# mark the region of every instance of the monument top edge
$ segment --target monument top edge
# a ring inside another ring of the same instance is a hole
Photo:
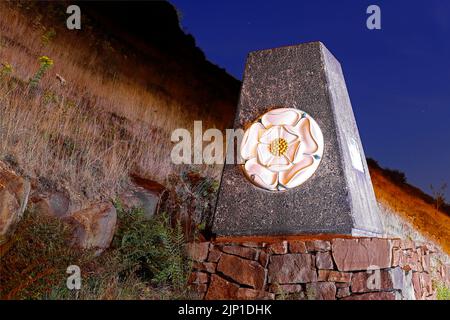
[[[331,56],[336,62],[340,64],[338,59],[336,58],[322,41],[308,41],[310,42],[306,42],[295,44],[293,44],[276,47],[257,50],[252,51],[248,53],[248,57],[250,57],[254,55],[260,55],[269,54],[275,50],[281,50],[286,49],[286,50],[298,48],[305,46],[317,46],[322,52],[325,55]]]
[[[294,44],[290,44],[278,46],[279,47],[268,48],[256,50],[249,52],[249,56],[250,55],[258,53],[262,53],[266,51],[270,51],[280,49],[286,49],[304,46],[309,45],[316,45],[326,47],[324,43],[321,41],[307,41],[309,42],[305,42]]]

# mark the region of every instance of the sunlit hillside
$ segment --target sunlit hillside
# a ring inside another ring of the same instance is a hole
[[[431,240],[443,248],[446,253],[450,255],[450,215],[443,211],[437,210],[431,198],[416,188],[406,184],[400,184],[389,177],[388,171],[384,170],[379,167],[371,160],[369,165],[372,182],[374,186],[377,199],[387,212],[382,212],[385,216],[385,221],[389,223],[388,229],[391,228],[392,232],[403,235],[406,239],[407,237],[414,238],[417,233]],[[390,210],[394,214],[389,214]]]

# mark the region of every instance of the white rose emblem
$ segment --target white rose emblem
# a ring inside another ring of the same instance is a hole
[[[247,129],[244,135],[240,150],[241,156],[244,160],[243,171],[252,183],[259,187],[273,191],[282,191],[299,186],[311,177],[318,167],[323,155],[323,135],[316,121],[303,111],[292,108],[278,108],[267,112]]]

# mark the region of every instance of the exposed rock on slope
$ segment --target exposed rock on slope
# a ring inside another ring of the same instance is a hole
[[[117,216],[115,207],[110,203],[105,202],[105,203],[96,204],[86,209],[74,213],[69,217],[65,219],[74,226],[75,234],[75,244],[83,248],[92,249],[96,249],[98,254],[109,246],[113,238],[116,226]]]
[[[26,207],[30,190],[30,182],[19,176],[13,171],[10,170],[0,161],[0,245],[7,240],[8,236],[14,231],[14,227],[21,217]]]

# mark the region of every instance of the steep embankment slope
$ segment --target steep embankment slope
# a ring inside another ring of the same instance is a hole
[[[369,161],[369,167],[372,181],[377,199],[381,205],[382,216],[385,226],[387,232],[394,235],[400,235],[406,238],[411,238],[415,239],[424,237],[434,242],[442,248],[448,254],[450,254],[450,215],[446,212],[436,209],[433,198],[425,194],[420,190],[406,183],[396,181],[389,175],[390,171],[381,168],[373,161]]]
[[[171,172],[178,170],[170,161],[171,133],[176,128],[192,129],[194,120],[202,120],[204,128],[213,127],[224,129],[233,119],[240,83],[221,69],[207,61],[191,36],[187,35],[180,29],[176,10],[166,2],[103,3],[79,2],[82,9],[82,30],[67,30],[66,23],[68,2],[2,2],[0,4],[0,131],[0,158],[15,169],[31,177],[37,187],[67,189],[73,199],[114,198],[127,184],[129,174],[133,172],[163,183]],[[34,79],[33,89],[29,85],[30,79]]]

